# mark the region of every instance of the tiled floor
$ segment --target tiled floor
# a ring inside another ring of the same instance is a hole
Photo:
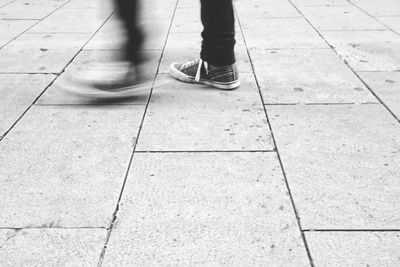
[[[198,0],[143,0],[140,21],[146,33],[146,72],[151,72],[155,82],[135,97],[123,102],[101,102],[68,94],[59,86],[66,77],[96,62],[109,60],[118,54],[124,39],[112,2],[95,0],[0,0],[0,257],[2,266],[307,266],[399,266],[400,262],[400,62],[400,2],[396,0],[236,0],[236,51],[241,80],[240,88],[233,91],[222,91],[198,85],[179,83],[168,76],[168,67],[171,62],[198,57],[201,41],[200,6]]]

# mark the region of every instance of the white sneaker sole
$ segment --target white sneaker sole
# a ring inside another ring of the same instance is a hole
[[[177,63],[174,63],[170,65],[169,72],[171,76],[180,81],[190,83],[204,84],[207,85],[217,88],[225,90],[231,90],[235,89],[240,86],[240,80],[233,81],[228,83],[224,82],[220,82],[203,79],[200,79],[200,81],[196,81],[195,79],[188,76],[183,73],[176,68],[175,65]]]

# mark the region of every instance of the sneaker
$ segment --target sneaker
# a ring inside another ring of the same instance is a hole
[[[221,89],[229,90],[237,88],[240,84],[237,66],[235,63],[230,65],[219,67],[213,66],[209,64],[201,59],[197,59],[184,63],[173,63],[170,67],[170,75],[179,80],[184,82],[204,84]]]
[[[151,79],[147,79],[138,73],[137,68],[133,67],[128,63],[124,62],[118,62],[114,63],[103,63],[71,75],[67,77],[61,85],[65,89],[75,94],[86,96],[102,98],[115,98],[132,96],[140,91],[146,90],[150,90],[152,81]]]

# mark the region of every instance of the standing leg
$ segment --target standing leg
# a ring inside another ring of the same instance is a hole
[[[235,42],[234,14],[232,0],[201,0],[201,20],[204,28],[202,35],[203,40],[202,43],[201,58],[210,64],[216,66],[226,66],[235,62],[234,46]]]
[[[234,51],[235,41],[234,16],[232,0],[201,0],[201,19],[204,29],[202,33],[203,40],[201,49],[200,58],[195,60],[183,63],[173,63],[170,67],[170,74],[175,78],[181,81],[191,83],[199,83],[209,85],[218,88],[228,90],[237,88],[240,84],[238,70],[235,61],[235,55]]]

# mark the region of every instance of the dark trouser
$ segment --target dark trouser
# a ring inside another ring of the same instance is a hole
[[[204,29],[202,33],[203,41],[201,51],[201,58],[210,64],[216,66],[222,66],[231,64],[235,62],[234,46],[235,44],[234,16],[232,0],[201,0],[201,19]],[[114,0],[116,1],[120,16],[124,22],[128,35],[128,40],[126,46],[125,59],[135,63],[140,63],[140,49],[143,42],[143,36],[136,22],[138,6],[138,0]]]
[[[203,42],[202,43],[201,58],[210,64],[216,66],[222,66],[231,64],[235,62],[234,46],[235,44],[234,14],[232,0],[201,0],[201,19],[204,29],[202,33]]]
[[[123,54],[124,59],[129,61],[137,65],[142,60],[141,56],[140,51],[143,41],[143,35],[140,29],[137,24],[137,19],[138,5],[139,1],[135,0],[115,0],[118,10],[119,15],[123,21],[128,38],[124,50],[124,56]]]

